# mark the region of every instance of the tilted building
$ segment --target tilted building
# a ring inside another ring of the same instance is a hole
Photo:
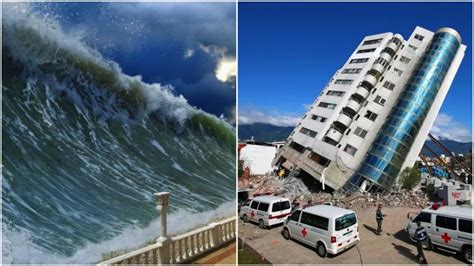
[[[335,190],[343,188],[347,190],[358,189],[373,192],[384,192],[390,189],[403,169],[413,166],[432,126],[463,58],[466,46],[461,44],[461,37],[454,29],[443,28],[434,33],[417,26],[407,41],[400,34],[384,33],[365,37],[342,67],[334,75],[290,135],[286,143],[276,156],[273,163],[290,170],[297,169],[305,172]]]

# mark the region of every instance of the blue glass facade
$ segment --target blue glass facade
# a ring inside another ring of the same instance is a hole
[[[422,125],[437,94],[443,80],[460,45],[458,39],[450,33],[446,32],[437,32],[434,36],[424,53],[390,113],[369,150],[366,157],[361,163],[359,168],[349,181],[348,188],[359,187],[364,180],[368,179],[382,188],[387,190],[391,188],[398,175],[401,170],[402,165]]]

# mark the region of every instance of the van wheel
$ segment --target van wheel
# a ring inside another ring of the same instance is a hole
[[[261,218],[259,221],[259,228],[263,229],[267,228],[266,227],[263,220]]]
[[[472,247],[470,246],[465,246],[462,251],[462,257],[465,261],[466,262],[470,263],[471,265],[473,261],[472,260]]]
[[[245,215],[244,213],[243,218],[244,223],[248,223],[248,218],[246,214]]]
[[[423,248],[427,250],[432,250],[433,248],[432,249],[432,244],[430,239],[428,236],[427,238],[423,244]]]
[[[283,237],[287,240],[291,239],[290,238],[290,234],[288,229],[286,228],[284,228],[283,233]]]
[[[327,253],[325,246],[320,242],[318,242],[316,249],[316,251],[319,256],[323,258],[326,257]]]

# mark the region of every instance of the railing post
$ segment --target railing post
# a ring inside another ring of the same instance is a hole
[[[213,247],[218,247],[221,243],[221,239],[219,227],[219,224],[218,224],[214,222],[209,225],[211,228],[210,233],[211,231],[211,236]]]
[[[157,198],[157,204],[156,208],[160,215],[161,221],[161,233],[160,237],[155,241],[162,244],[162,246],[159,250],[159,264],[170,264],[171,260],[171,250],[170,248],[171,244],[171,240],[168,236],[167,229],[167,214],[168,208],[169,192],[162,192],[158,193],[154,193]]]

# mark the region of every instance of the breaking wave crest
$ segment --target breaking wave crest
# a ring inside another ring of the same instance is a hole
[[[27,5],[3,3],[3,10],[3,70],[2,93],[3,115],[2,125],[3,143],[2,193],[3,221],[3,263],[95,263],[104,252],[134,247],[159,235],[153,192],[170,191],[170,229],[174,232],[186,230],[220,216],[233,215],[235,196],[235,134],[232,126],[214,116],[190,106],[184,97],[176,95],[171,86],[159,84],[147,84],[138,77],[124,74],[117,63],[107,59],[81,41],[81,37],[66,33],[53,17],[33,12]]]

